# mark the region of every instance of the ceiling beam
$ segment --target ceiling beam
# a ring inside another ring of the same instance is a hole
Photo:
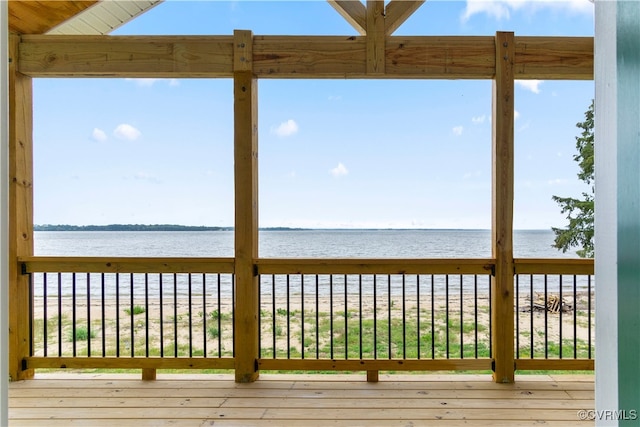
[[[417,0],[413,1],[405,0],[393,0],[385,7],[385,33],[388,37],[399,28],[417,9],[425,3],[425,0]]]
[[[392,36],[385,39],[384,72],[380,74],[367,74],[367,37],[329,36],[254,36],[253,57],[253,73],[260,78],[353,78],[434,79],[493,79],[495,75],[495,45],[493,36]],[[229,36],[72,36],[24,35],[19,46],[19,71],[33,77],[159,77],[172,78],[221,77],[228,78],[233,75],[233,38]],[[514,78],[522,79],[593,80],[593,37],[515,37]]]
[[[328,3],[361,35],[366,35],[366,7],[359,0],[328,0]]]

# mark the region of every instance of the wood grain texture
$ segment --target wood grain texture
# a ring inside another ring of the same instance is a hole
[[[96,3],[98,0],[64,1],[60,0],[46,1],[22,0],[9,0],[8,8],[9,16],[9,28],[10,32],[21,34],[41,34],[46,32]]]
[[[584,275],[594,275],[594,259],[514,259],[515,274],[549,274]]]
[[[234,358],[189,358],[185,357],[173,358],[164,357],[166,358],[152,357],[148,358],[140,357],[133,358],[127,357],[29,357],[25,359],[29,368],[70,369],[152,369],[231,369],[234,367]]]
[[[253,36],[253,72],[257,78],[335,78],[492,79],[496,72],[494,37],[483,36],[392,36],[384,38],[378,32],[378,39],[358,36]],[[233,36],[24,36],[20,45],[20,72],[33,77],[76,76],[185,78],[194,77],[229,78],[233,75]],[[593,79],[593,38],[543,37],[516,37],[516,45],[520,46],[514,57],[514,79]],[[368,59],[373,61],[369,66],[367,56],[369,51],[379,55]],[[373,76],[366,68],[378,66]],[[384,52],[378,51],[381,45],[385,45]]]
[[[515,48],[515,41],[513,33],[497,33],[495,39],[496,61],[496,75],[493,83],[492,150],[492,255],[496,260],[495,274],[492,278],[492,339],[493,355],[495,360],[494,381],[502,383],[509,383],[514,381],[514,273],[513,250],[513,211],[514,189],[514,77],[513,72]]]
[[[18,264],[23,264],[27,272],[41,272],[96,273],[169,273],[233,273],[235,269],[234,258],[160,258],[106,257],[32,257],[18,257]]]
[[[235,372],[237,382],[250,382],[257,380],[258,374],[256,361],[259,353],[259,280],[254,271],[254,261],[258,256],[258,106],[257,81],[252,72],[247,70],[243,64],[239,64],[240,70],[234,72],[234,171],[235,193],[235,274],[234,354],[236,359]],[[251,32],[239,31],[234,34],[235,55],[252,55],[250,49],[253,45]]]
[[[418,8],[424,4],[425,0],[391,0],[385,8],[385,34],[388,36],[397,30]]]
[[[279,375],[262,374],[260,380],[251,384],[236,384],[232,375],[176,375],[160,374],[155,382],[143,382],[136,375],[108,374],[78,375],[57,373],[38,375],[37,380],[10,384],[9,403],[10,426],[123,425],[150,426],[186,425],[285,426],[331,425],[336,426],[397,426],[418,425],[459,426],[464,425],[501,427],[510,426],[583,426],[594,424],[578,420],[578,410],[594,410],[594,376],[553,376],[531,375],[517,376],[515,384],[494,384],[487,375],[395,375],[381,374],[377,383],[367,383],[365,375]]]
[[[328,0],[328,3],[361,35],[366,35],[366,7],[360,1],[346,0]]]
[[[34,251],[33,238],[33,96],[32,79],[18,72],[18,49],[20,38],[11,34],[9,44],[9,57],[11,61],[9,65],[9,174],[9,234],[8,238],[9,276],[9,376],[14,379],[23,379],[33,376],[33,370],[22,370],[21,363],[23,358],[29,356],[30,349],[29,312],[29,285],[28,276],[22,274],[17,261],[19,256],[32,256]]]
[[[386,41],[385,32],[385,6],[383,0],[366,0],[367,9],[366,22],[367,26],[366,45],[366,71],[368,75],[380,75],[385,73],[385,45]]]
[[[341,258],[337,259],[310,259],[262,258],[256,260],[259,274],[475,274],[484,275],[491,274],[494,264],[493,259],[356,259]]]

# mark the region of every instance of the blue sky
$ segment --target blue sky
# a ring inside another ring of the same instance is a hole
[[[489,228],[491,219],[491,81],[259,80],[260,225],[323,228]],[[36,79],[34,83],[35,196],[34,223],[43,224],[175,223],[189,225],[233,226],[233,101],[231,79]],[[546,229],[566,223],[551,195],[576,196],[587,189],[576,177],[575,149],[576,123],[582,120],[594,93],[593,82],[537,81],[516,84],[515,229]],[[355,31],[325,1],[283,2],[166,1],[116,31],[114,35],[191,34],[231,35],[234,29],[251,29],[254,34],[356,35]],[[518,35],[593,36],[593,6],[588,0],[562,1],[507,0],[486,2],[428,1],[394,34],[399,35],[494,35],[496,31],[513,31]]]

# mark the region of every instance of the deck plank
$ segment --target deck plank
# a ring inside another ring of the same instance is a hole
[[[379,383],[367,383],[363,375],[262,375],[260,380],[252,384],[236,384],[231,375],[159,375],[157,381],[143,381],[136,375],[87,374],[38,374],[35,380],[11,383],[9,398],[10,426],[59,426],[63,425],[102,426],[203,426],[214,425],[237,426],[386,426],[429,425],[437,420],[439,426],[531,426],[543,423],[548,426],[592,426],[594,421],[579,421],[578,410],[594,408],[594,384],[592,375],[526,375],[517,377],[515,384],[495,384],[485,375],[381,375]]]

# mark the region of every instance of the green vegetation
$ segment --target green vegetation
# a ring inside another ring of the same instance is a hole
[[[553,200],[560,205],[562,214],[566,214],[569,222],[567,228],[551,228],[555,234],[554,246],[564,252],[574,247],[580,248],[576,253],[581,257],[593,258],[595,252],[594,243],[594,180],[595,176],[594,163],[594,103],[593,100],[585,114],[585,121],[577,124],[578,128],[582,129],[580,136],[576,137],[576,146],[578,153],[574,156],[574,160],[579,163],[580,170],[578,178],[590,186],[590,192],[582,192],[582,198],[552,196]]]
[[[89,331],[89,328],[86,326],[77,326],[75,329],[75,341],[86,341],[90,338],[93,339],[97,336],[94,330]],[[69,336],[69,341],[74,341],[73,329],[71,330]]]
[[[146,309],[144,307],[137,305],[133,307],[133,310],[130,308],[124,308],[124,312],[128,315],[130,316],[132,314],[132,310],[133,311],[133,315],[137,315],[145,313]]]

